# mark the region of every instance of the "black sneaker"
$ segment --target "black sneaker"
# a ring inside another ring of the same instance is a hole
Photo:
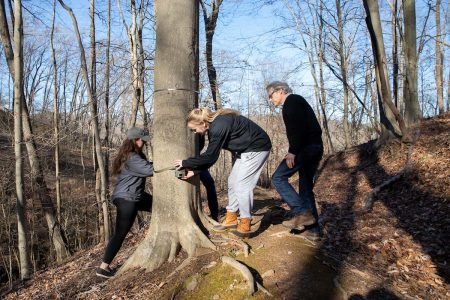
[[[109,271],[99,267],[97,268],[96,269],[96,275],[100,277],[109,279],[110,278],[114,276],[114,272],[111,270],[109,270]]]

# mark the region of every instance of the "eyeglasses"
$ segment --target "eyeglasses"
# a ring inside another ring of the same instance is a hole
[[[278,92],[280,90],[273,90],[269,95],[269,99],[271,99],[274,93]]]

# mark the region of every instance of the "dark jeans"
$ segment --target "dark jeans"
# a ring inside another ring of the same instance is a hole
[[[200,172],[199,177],[200,175],[200,180],[205,187],[207,194],[208,206],[211,213],[212,220],[213,219],[217,221],[218,219],[218,203],[217,196],[214,179],[212,177],[208,170],[204,170]]]
[[[313,179],[316,172],[323,153],[323,145],[309,145],[304,148],[296,157],[294,168],[288,168],[285,160],[282,161],[272,176],[272,182],[282,199],[290,206],[293,216],[310,210],[318,221],[318,216],[313,189]],[[289,178],[298,172],[299,174],[299,192],[297,193],[293,186],[288,182]]]
[[[103,259],[104,263],[110,264],[116,255],[120,248],[127,234],[131,228],[135,220],[138,211],[151,211],[152,199],[152,195],[145,193],[143,199],[137,202],[125,200],[126,199],[118,198],[114,199],[113,203],[117,208],[115,232],[107,245]]]

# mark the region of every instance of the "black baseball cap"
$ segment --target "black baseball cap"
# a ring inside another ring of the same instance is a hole
[[[127,134],[127,138],[130,139],[135,139],[139,138],[146,142],[148,142],[150,138],[148,131],[148,130],[141,128],[135,127],[131,127],[133,128],[128,129]]]

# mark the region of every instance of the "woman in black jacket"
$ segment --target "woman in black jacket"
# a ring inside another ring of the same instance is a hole
[[[251,229],[251,212],[253,204],[253,192],[263,167],[268,158],[271,147],[271,142],[269,137],[263,129],[251,120],[242,116],[236,111],[229,109],[223,109],[213,112],[207,108],[196,108],[189,113],[187,120],[187,126],[194,133],[200,135],[208,135],[209,143],[205,152],[196,157],[191,157],[183,160],[179,159],[175,161],[175,166],[179,169],[188,169],[187,175],[181,179],[186,180],[194,175],[194,171],[207,169],[213,165],[219,157],[221,149],[229,150],[233,155],[235,159],[231,172],[228,178],[228,201],[226,217],[219,226],[215,226],[214,230],[219,232],[235,228],[231,233],[241,237],[250,235]],[[240,215],[240,220],[238,223],[238,211]]]
[[[109,267],[112,261],[119,250],[127,234],[131,228],[135,220],[138,211],[151,211],[152,196],[145,192],[145,185],[146,177],[153,176],[153,163],[147,160],[142,150],[144,145],[149,139],[149,135],[142,129],[134,127],[128,130],[127,136],[114,160],[112,174],[118,175],[117,182],[111,197],[113,203],[117,208],[116,225],[115,232],[108,244],[106,248],[102,263],[96,270],[96,275],[101,277],[108,278],[112,277],[115,273]]]

